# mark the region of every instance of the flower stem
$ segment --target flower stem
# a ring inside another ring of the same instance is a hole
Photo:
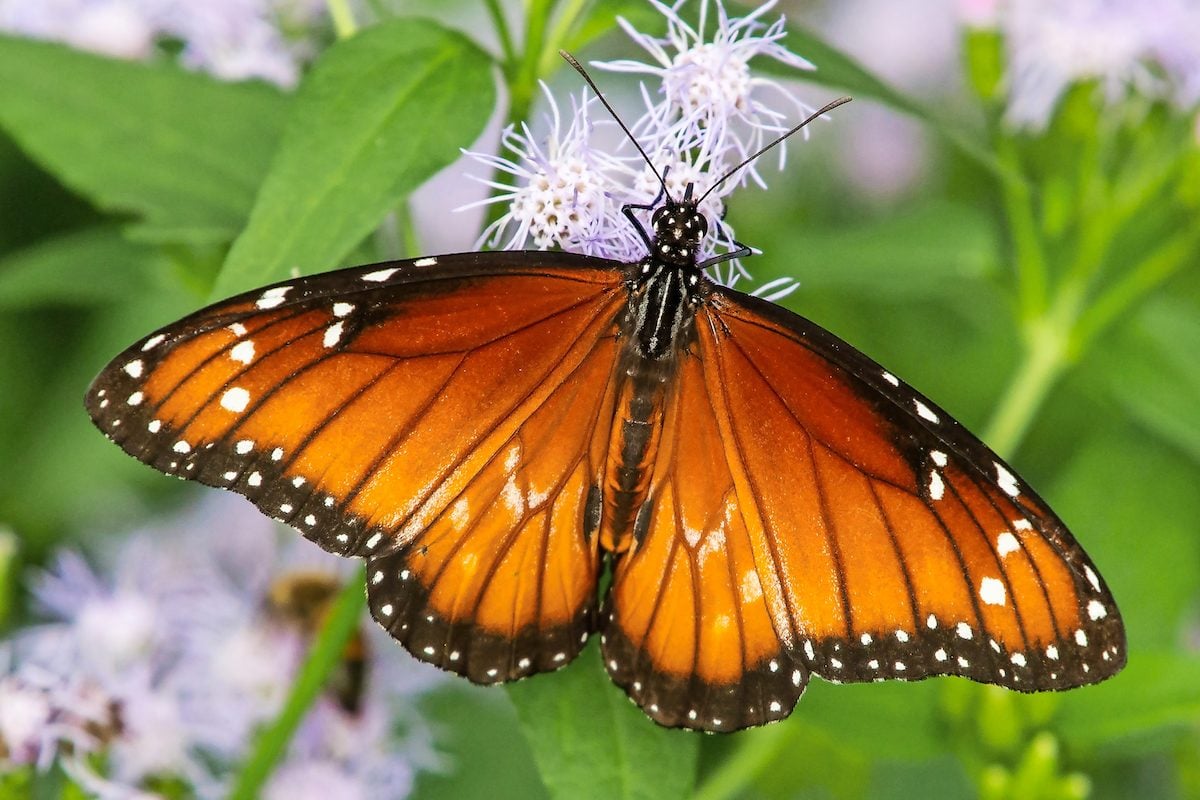
[[[1025,181],[1001,180],[1000,185],[1003,204],[1008,221],[1016,268],[1018,304],[1021,319],[1030,320],[1044,310],[1047,304],[1048,266],[1036,219],[1031,189]],[[996,139],[997,156],[1001,164],[1014,174],[1024,175],[1015,143],[1002,133]]]
[[[500,44],[503,63],[503,70],[506,77],[511,77],[517,62],[517,56],[505,14],[499,0],[485,0],[485,6],[491,18]]]
[[[337,38],[341,40],[349,38],[357,32],[357,26],[347,0],[326,0],[327,5]]]
[[[1007,458],[1015,452],[1055,382],[1066,368],[1068,336],[1047,318],[1041,318],[1030,325],[1022,360],[984,432],[983,439],[997,452]]]
[[[230,800],[253,800],[261,796],[262,790],[274,769],[285,753],[293,735],[307,712],[322,690],[345,649],[347,643],[359,625],[365,604],[364,573],[360,567],[336,597],[327,618],[312,643],[305,661],[295,679],[281,712],[257,737],[250,755],[243,766],[229,795]]]

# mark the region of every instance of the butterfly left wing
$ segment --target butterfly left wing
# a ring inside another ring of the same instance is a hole
[[[652,717],[667,725],[727,731],[787,716],[812,672],[837,682],[959,675],[1020,690],[1062,689],[1098,681],[1115,674],[1125,662],[1124,630],[1115,603],[1090,560],[1055,515],[998,457],[936,406],[835,336],[775,305],[716,288],[697,313],[695,339],[680,361],[672,448],[661,451],[634,546],[618,566],[603,624],[609,673]]]
[[[586,522],[596,505],[602,454],[592,448],[593,428],[607,424],[602,408],[616,359],[615,323],[625,298],[620,264],[564,254],[480,253],[377,265],[289,281],[216,304],[142,340],[112,362],[96,379],[86,398],[95,423],[127,452],[165,472],[243,494],[266,513],[291,525],[326,549],[342,555],[367,557],[371,612],[413,655],[481,682],[494,682],[561,666],[577,653],[593,624],[598,553]]]

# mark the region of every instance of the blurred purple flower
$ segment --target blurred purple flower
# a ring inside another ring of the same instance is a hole
[[[313,0],[207,0],[201,3],[184,0],[0,0],[0,30],[31,37],[59,41],[81,49],[121,58],[145,59],[154,55],[158,41],[171,38],[182,43],[181,63],[227,80],[262,79],[287,87],[297,83],[301,63],[312,56],[311,32],[325,16],[324,3]]]
[[[110,568],[98,572],[76,553],[63,553],[32,584],[35,602],[52,620],[19,632],[7,646],[9,667],[0,673],[0,770],[26,764],[44,769],[57,760],[79,785],[95,797],[137,797],[149,777],[172,777],[185,781],[199,798],[224,796],[229,771],[244,754],[256,729],[277,714],[303,657],[310,632],[271,610],[275,586],[296,576],[327,583],[332,592],[353,572],[353,565],[289,535],[282,541],[276,526],[238,498],[213,495],[181,517],[127,538],[111,553]],[[368,648],[361,696],[349,711],[333,695],[321,698],[306,717],[276,780],[285,783],[308,764],[323,764],[364,797],[404,796],[417,769],[437,765],[428,732],[412,709],[411,698],[439,679],[439,673],[406,657],[398,647],[382,644]],[[393,732],[395,720],[404,720],[408,733],[399,743]],[[364,617],[364,629],[376,628]]]
[[[1007,116],[1015,125],[1037,129],[1047,124],[1061,96],[1072,83],[1098,81],[1110,103],[1120,99],[1128,90],[1167,100],[1187,110],[1200,101],[1200,6],[1191,0],[1142,0],[1136,3],[1125,0],[1014,0],[1000,10],[999,26],[1005,33],[1009,55],[1010,102]]]
[[[759,21],[775,4],[766,3],[744,18],[730,18],[719,1],[701,0],[699,27],[693,29],[678,16],[682,1],[671,6],[652,2],[667,19],[668,36],[659,39],[640,33],[622,19],[624,30],[652,56],[649,64],[629,60],[594,64],[601,69],[650,75],[658,80],[654,89],[641,88],[646,111],[629,127],[665,178],[671,196],[680,199],[690,183],[697,195],[706,193],[713,181],[776,134],[784,132],[794,116],[807,110],[777,82],[752,76],[747,63],[755,56],[765,56],[799,69],[811,69],[810,63],[786,50],[780,42],[784,35],[782,18],[769,25]],[[511,182],[482,181],[500,193],[471,206],[506,203],[506,212],[486,229],[480,242],[513,250],[531,244],[540,250],[552,247],[628,262],[643,258],[646,246],[620,210],[628,203],[649,204],[662,190],[658,179],[624,139],[612,150],[592,145],[598,131],[613,133],[616,124],[604,117],[593,121],[593,100],[572,101],[572,114],[566,123],[556,101],[548,92],[547,137],[543,147],[526,125],[503,132],[502,146],[511,156],[467,153],[496,172],[511,175]],[[715,188],[699,208],[709,220],[709,232],[699,249],[702,258],[733,246],[733,232],[724,221],[724,198],[749,180],[763,181],[752,165]],[[730,260],[714,278],[729,286],[747,275],[740,264]],[[784,114],[765,100],[772,94],[787,100],[791,108]],[[775,282],[766,291],[776,299],[795,288]],[[712,15],[716,17],[715,31],[706,30]],[[784,160],[784,146],[780,146],[780,166]]]

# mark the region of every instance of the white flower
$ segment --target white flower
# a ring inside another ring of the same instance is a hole
[[[752,75],[749,64],[754,57],[769,57],[796,69],[811,70],[814,65],[787,50],[780,42],[786,35],[782,16],[767,26],[760,19],[775,7],[775,0],[762,4],[745,17],[730,19],[721,0],[701,0],[699,24],[692,29],[678,13],[687,0],[680,0],[671,6],[652,0],[651,4],[667,18],[667,35],[660,39],[637,31],[625,18],[617,18],[624,31],[654,59],[652,65],[628,59],[594,64],[604,70],[651,75],[659,80],[658,95],[663,98],[666,119],[656,119],[648,131],[644,119],[632,128],[639,137],[661,128],[670,139],[681,141],[686,149],[705,142],[712,153],[729,157],[735,164],[760,148],[768,139],[787,131],[789,116],[774,109],[764,98],[764,89],[792,104],[791,115],[802,116],[810,111],[776,81]],[[710,5],[716,11],[716,27],[709,38]],[[752,164],[746,175],[762,183]],[[787,150],[782,145],[779,152],[781,167]]]
[[[565,124],[556,101],[543,86],[548,102],[546,145],[541,145],[527,126],[504,132],[502,145],[512,157],[467,153],[499,173],[508,175],[512,182],[482,181],[500,193],[475,205],[506,202],[508,210],[485,230],[480,243],[511,249],[532,245],[540,250],[552,247],[630,263],[647,255],[643,234],[621,213],[624,206],[662,203],[663,182],[671,199],[682,200],[689,185],[710,228],[698,251],[701,260],[735,248],[733,230],[724,222],[725,198],[748,180],[764,183],[752,164],[730,175],[725,173],[786,129],[804,109],[779,83],[752,75],[749,60],[762,55],[803,70],[812,66],[782,47],[783,19],[767,25],[760,20],[775,4],[765,3],[743,19],[730,19],[721,3],[702,0],[700,24],[693,30],[678,14],[681,4],[652,3],[667,19],[666,38],[650,37],[621,22],[630,36],[650,53],[653,64],[625,60],[595,64],[605,70],[652,75],[658,86],[642,89],[643,113],[628,127],[652,163],[651,167],[607,118],[591,119],[598,112],[594,100],[573,102],[571,120]],[[714,267],[715,279],[729,286],[747,275],[735,259]],[[774,94],[786,99],[791,108],[783,114],[766,101]],[[644,210],[634,210],[643,231],[649,232],[650,215]],[[619,143],[605,149],[594,143],[602,132]],[[788,292],[773,282],[770,296]],[[715,13],[715,31],[706,29]],[[783,145],[778,156],[783,166]]]
[[[582,98],[573,105],[573,115],[565,127],[556,100],[542,84],[549,108],[546,120],[549,130],[545,147],[540,146],[526,125],[518,131],[509,127],[502,135],[502,145],[516,156],[512,159],[481,153],[467,153],[479,161],[514,178],[512,186],[488,180],[483,181],[501,193],[474,205],[508,202],[510,211],[487,228],[480,239],[490,246],[513,250],[531,242],[538,250],[559,247],[569,251],[625,261],[639,257],[641,243],[632,229],[622,222],[620,208],[624,200],[609,174],[619,162],[588,145],[593,126],[589,114],[590,103]]]
[[[287,87],[297,83],[301,64],[313,55],[308,36],[325,16],[324,4],[311,0],[123,0],[0,0],[0,30],[32,37],[63,42],[78,48],[120,58],[145,59],[155,55],[157,41],[168,37],[182,43],[181,61],[186,65],[227,80],[259,78]]]
[[[92,796],[125,799],[148,796],[141,788],[149,777],[178,778],[199,798],[222,797],[228,793],[228,767],[240,761],[258,727],[278,713],[314,632],[272,611],[272,588],[293,575],[324,580],[335,593],[355,565],[322,551],[264,517],[240,498],[213,493],[193,510],[123,541],[110,556],[111,569],[95,569],[76,553],[63,553],[33,585],[38,605],[56,619],[15,636],[9,669],[0,662],[0,753],[11,753],[9,761],[47,767],[55,761]],[[366,689],[355,714],[343,711],[331,696],[321,698],[303,722],[292,752],[331,761],[352,784],[366,786],[364,797],[401,796],[377,787],[409,786],[416,769],[430,764],[431,738],[408,699],[430,685],[429,673],[389,640],[368,650]],[[409,732],[399,745],[392,724],[403,719]],[[376,627],[364,616],[363,627]]]
[[[1008,116],[1012,123],[1038,129],[1048,122],[1060,97],[1071,84],[1094,79],[1100,84],[1108,101],[1115,102],[1131,89],[1152,97],[1168,99],[1186,108],[1200,100],[1200,8],[1187,0],[1048,0],[1013,0],[999,22],[1006,35],[1010,66],[1010,97]]]
[[[47,692],[13,675],[0,678],[0,764],[20,765],[37,764],[43,760],[45,752],[54,746],[47,733],[54,712]]]

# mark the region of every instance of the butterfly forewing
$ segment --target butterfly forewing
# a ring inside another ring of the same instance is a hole
[[[1116,606],[1093,565],[1056,516],[995,454],[928,400],[830,333],[771,304],[720,290],[698,322],[699,352],[710,387],[725,396],[724,425],[741,501],[773,545],[777,560],[760,565],[762,583],[783,587],[798,649],[813,672],[833,680],[854,681],[950,674],[1025,690],[1074,687],[1113,675],[1125,662],[1124,633]]]
[[[611,420],[602,410],[615,359],[615,324],[624,303],[621,267],[596,259],[495,253],[391,263],[299,279],[218,303],[148,337],[114,360],[89,389],[87,407],[102,430],[132,455],[164,471],[242,493],[262,509],[334,553],[369,557],[369,590],[373,615],[418,657],[483,682],[560,667],[577,652],[592,624],[598,567],[596,541],[582,523],[603,466],[591,445],[592,429]]]

